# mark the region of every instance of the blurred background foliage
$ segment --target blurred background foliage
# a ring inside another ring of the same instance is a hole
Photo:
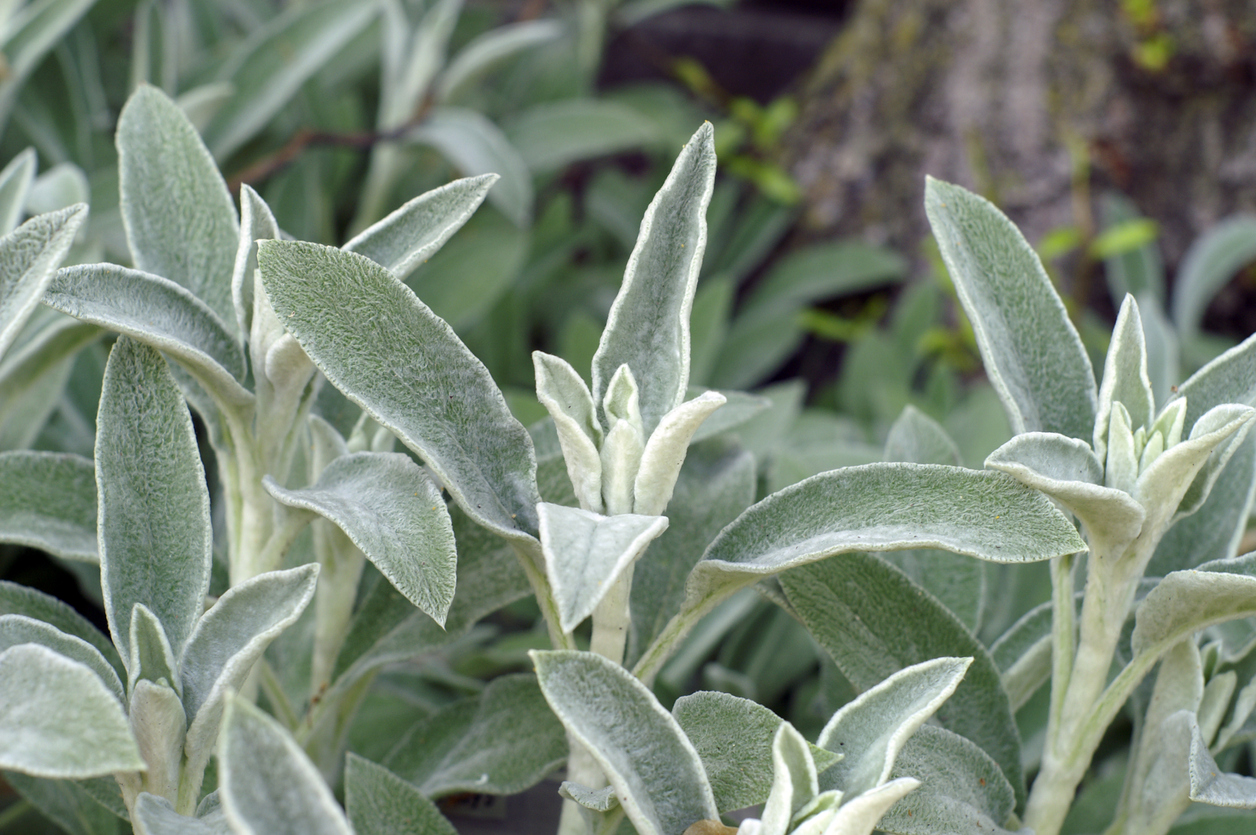
[[[758,412],[733,434],[704,441],[686,466],[694,490],[703,466],[720,466],[734,446],[752,452],[758,497],[830,468],[893,458],[892,425],[901,419],[937,421],[956,442],[946,461],[976,468],[1010,433],[1002,408],[982,375],[974,341],[931,240],[889,249],[878,235],[825,236],[807,221],[811,198],[791,161],[819,59],[876,3],[646,0],[31,0],[0,1],[0,159],[11,160],[0,174],[1,233],[26,216],[85,200],[92,213],[69,262],[126,261],[113,133],[118,110],[136,84],[154,84],[175,97],[201,132],[234,191],[245,182],[263,194],[287,235],[337,245],[410,198],[459,176],[500,173],[486,206],[406,283],[482,358],[525,425],[545,417],[534,396],[530,351],[543,348],[587,370],[644,211],[680,146],[704,119],[715,123],[720,163],[704,267],[693,309],[693,385],[741,392],[728,407]],[[1080,209],[1033,241],[1070,301],[1070,310],[1100,369],[1113,311],[1127,291],[1137,296],[1150,333],[1157,398],[1245,333],[1208,333],[1204,316],[1218,296],[1248,300],[1256,278],[1256,217],[1233,215],[1196,238],[1178,262],[1166,265],[1158,223],[1096,173],[1085,145],[1074,145],[1067,198]],[[729,600],[703,624],[658,679],[665,701],[702,686],[756,698],[810,733],[851,696],[851,688],[767,588]],[[94,416],[108,342],[88,327],[76,342],[61,335],[75,324],[43,310],[0,369],[0,447],[92,452]],[[526,649],[545,643],[527,601],[509,608],[440,655],[381,676],[350,745],[370,757],[393,739],[397,721],[413,722],[506,671],[527,668]],[[1049,595],[1046,566],[989,566],[930,551],[892,557],[988,642]],[[7,548],[0,557],[0,576],[52,591],[91,613],[92,569]],[[1173,60],[1160,29],[1148,30],[1138,54],[1162,69]],[[1020,712],[1030,758],[1046,712],[1038,697]],[[901,198],[904,212],[918,212],[924,182]],[[323,414],[335,415],[337,394],[325,386]],[[1145,2],[1111,14],[1148,14]],[[359,416],[342,407],[346,435]],[[67,570],[80,580],[81,594],[64,581]]]

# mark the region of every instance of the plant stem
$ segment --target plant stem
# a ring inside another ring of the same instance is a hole
[[[593,612],[590,650],[619,664],[623,663],[629,627],[631,619],[630,597],[634,568],[631,564],[617,578]]]
[[[315,525],[315,545],[321,568],[315,599],[315,629],[313,653],[311,664],[311,692],[317,693],[324,686],[329,684],[335,661],[347,634],[359,583],[366,556],[341,530],[325,520],[316,520]]]

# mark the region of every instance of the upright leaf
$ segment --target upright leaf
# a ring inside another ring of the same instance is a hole
[[[95,562],[99,560],[96,538],[96,489],[94,465],[91,461],[74,455],[55,453],[15,451],[0,453],[0,540],[41,549],[60,557]]]
[[[1176,283],[1171,316],[1184,337],[1195,333],[1199,328],[1203,313],[1214,296],[1242,267],[1256,259],[1256,217],[1249,215],[1238,215],[1222,221],[1194,242],[1183,258]]]
[[[62,41],[65,34],[85,13],[96,0],[43,0],[26,4],[23,9],[8,20],[3,40],[7,71],[0,83],[0,129],[6,123],[23,83],[49,51]]]
[[[78,205],[34,217],[0,239],[0,356],[8,349],[32,312],[39,303],[44,291],[74,240],[78,230],[87,217],[87,206]]]
[[[929,178],[926,187],[926,211],[944,260],[975,332],[987,372],[1008,413],[1014,432],[1050,431],[1089,441],[1095,423],[1096,389],[1093,369],[1081,340],[1037,255],[1016,228],[994,205],[960,187]]]
[[[34,148],[27,148],[14,157],[0,172],[0,235],[7,235],[18,226],[23,214],[23,208],[37,169],[37,156]]]
[[[385,269],[362,256],[312,244],[270,241],[258,244],[263,283],[279,316],[329,380],[400,438],[432,468],[469,516],[503,536],[517,538],[536,533],[536,465],[531,440],[523,426],[514,418],[488,372],[449,328]]]
[[[407,599],[442,625],[454,596],[457,558],[452,523],[440,490],[422,468],[401,453],[360,453],[337,457],[323,470],[315,484],[301,490],[286,490],[268,477],[264,486],[282,504],[314,511],[335,523]]]
[[[218,744],[219,794],[227,822],[237,835],[353,835],[353,831],[318,770],[288,733],[273,719],[238,696],[228,700]]]
[[[111,634],[124,659],[131,657],[128,631],[133,605],[142,602],[158,617],[176,654],[181,650],[200,615],[209,583],[212,555],[209,497],[190,415],[164,359],[157,351],[124,337],[118,340],[107,363],[98,418],[96,464],[99,486],[98,514],[102,592]]]
[[[951,697],[934,714],[940,725],[977,743],[1001,768],[1022,802],[1025,798],[1019,735],[1007,693],[1002,688],[999,671],[986,649],[951,613],[894,568],[870,553],[853,553],[793,570],[779,578],[792,606],[814,637],[857,689],[867,690],[901,669],[938,657],[973,657],[973,663]]]
[[[246,184],[240,188],[241,218],[239,239],[232,277],[232,296],[236,314],[236,320],[241,334],[247,335],[251,352],[257,352],[257,348],[253,346],[252,322],[255,304],[254,294],[256,282],[256,241],[281,238],[281,232],[270,208],[257,192]]]
[[[719,819],[714,800],[700,757],[673,717],[664,710],[650,691],[625,669],[596,654],[572,651],[531,652],[544,695],[571,735],[585,745],[606,774],[630,820],[640,835],[678,835],[698,821]]]
[[[25,643],[0,652],[0,768],[46,778],[77,779],[145,769],[122,706],[94,671],[43,646]]]
[[[121,210],[128,243],[136,267],[178,283],[210,307],[238,340],[231,284],[238,241],[238,221],[233,200],[213,159],[198,134],[180,108],[157,88],[143,85],[133,93],[119,116],[116,139],[119,157]]]
[[[458,835],[453,826],[440,812],[436,805],[418,789],[383,767],[350,752],[347,757],[345,776],[345,804],[348,817],[358,835],[406,835],[416,831],[432,835]]]
[[[621,365],[627,364],[637,381],[646,438],[665,414],[682,402],[688,384],[690,356],[689,316],[706,241],[706,209],[711,197],[716,163],[712,128],[708,122],[691,138],[643,218],[637,243],[629,259],[620,291],[613,305],[593,363],[593,397],[599,413],[611,379]]]

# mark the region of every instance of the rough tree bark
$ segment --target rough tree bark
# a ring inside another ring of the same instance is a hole
[[[962,184],[996,200],[1034,241],[1055,226],[1088,224],[1096,211],[1089,196],[1111,186],[1130,196],[1141,211],[1161,223],[1161,244],[1168,263],[1175,264],[1195,236],[1229,213],[1256,210],[1256,3],[1251,0],[1106,0],[861,0],[804,89],[802,114],[787,140],[785,154],[806,193],[805,224],[817,234],[861,234],[913,253],[928,232],[921,203],[925,173]],[[1089,166],[1086,176],[1075,177],[1078,163]],[[1156,49],[1168,62],[1156,68]]]

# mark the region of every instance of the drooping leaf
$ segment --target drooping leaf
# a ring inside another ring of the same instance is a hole
[[[170,354],[209,392],[226,404],[237,406],[250,403],[253,397],[238,381],[244,377],[245,363],[243,350],[222,319],[188,291],[161,277],[109,264],[96,264],[63,269],[53,278],[44,297],[46,304],[81,320],[120,332]],[[235,312],[231,309],[231,322],[235,323]]]
[[[122,706],[94,671],[43,646],[23,643],[0,652],[0,768],[46,778],[77,779],[145,769]]]
[[[119,116],[116,140],[118,146],[122,219],[136,269],[163,277],[188,290],[216,314],[233,338],[238,340],[231,284],[238,241],[238,221],[233,200],[211,155],[182,110],[159,89],[143,84],[133,93]]]
[[[793,609],[856,689],[867,690],[898,671],[937,657],[973,657],[973,663],[953,694],[934,714],[940,725],[973,741],[997,762],[1023,803],[1024,791],[1019,735],[1007,693],[1002,688],[999,670],[987,651],[953,615],[898,571],[874,555],[857,552],[798,568],[779,577]]]
[[[401,453],[357,453],[336,458],[322,471],[314,485],[300,490],[286,490],[268,477],[264,483],[270,494],[285,505],[315,511],[336,524],[406,598],[442,625],[454,596],[457,555],[452,524],[439,488],[413,460]]]
[[[0,616],[0,652],[24,643],[37,644],[47,648],[70,660],[78,662],[95,672],[106,687],[117,699],[120,705],[126,703],[124,691],[116,672],[100,651],[81,638],[64,632],[52,625],[24,615],[5,614]]]
[[[714,799],[699,755],[675,720],[663,709],[651,692],[625,669],[596,654],[572,651],[531,651],[544,697],[572,736],[587,748],[605,773],[630,821],[641,835],[677,835],[697,821],[719,819]]]
[[[414,198],[346,243],[342,249],[364,255],[388,269],[397,279],[403,280],[434,253],[468,220],[500,178],[495,174],[484,174],[455,181]]]
[[[218,743],[219,797],[231,830],[240,835],[353,835],[353,830],[318,770],[288,733],[272,718],[239,697],[230,697],[227,702]]]
[[[155,350],[124,337],[116,342],[106,369],[98,418],[96,470],[100,487],[98,509],[102,590],[111,635],[124,660],[130,658],[129,626],[132,607],[142,602],[158,617],[175,652],[180,651],[200,615],[208,588],[212,558],[209,497],[190,415],[164,359]]]
[[[347,757],[345,776],[345,803],[347,815],[357,835],[407,835],[416,831],[432,835],[457,835],[454,827],[440,812],[436,805],[417,788],[385,768],[350,752]]]
[[[599,157],[657,143],[660,137],[655,129],[630,108],[616,102],[596,99],[570,99],[539,104],[523,113],[508,126],[507,137],[533,172],[549,172],[577,161]]]
[[[672,714],[696,749],[709,780],[717,808],[723,813],[756,805],[766,800],[772,781],[772,740],[783,720],[762,705],[727,693],[711,691],[702,691],[677,699]],[[820,773],[838,761],[839,755],[811,745],[809,750]]]
[[[1096,388],[1092,366],[1078,334],[1036,254],[1013,224],[993,204],[957,186],[927,178],[925,208],[943,257],[975,333],[987,372],[1008,413],[1014,433],[1047,431],[1087,440],[1092,436],[1096,410]]]
[[[524,52],[551,42],[561,37],[567,28],[563,21],[552,19],[534,19],[499,26],[478,36],[461,49],[449,62],[440,75],[435,95],[441,102],[456,99],[462,92],[474,89],[476,82],[504,63]]]
[[[1192,723],[1189,765],[1190,789],[1189,796],[1191,800],[1215,806],[1248,809],[1256,808],[1256,778],[1235,774],[1223,773],[1211,755],[1197,724]]]
[[[1212,299],[1240,268],[1256,259],[1256,217],[1241,215],[1222,221],[1194,242],[1183,258],[1174,287],[1172,317],[1179,330],[1185,336],[1198,331],[1205,310]]]
[[[1246,556],[1204,564],[1199,570],[1176,571],[1168,575],[1149,593],[1136,610],[1134,630],[1131,639],[1134,657],[1145,656],[1145,661],[1152,662],[1181,639],[1210,625],[1228,620],[1256,615],[1256,577]]]
[[[706,210],[712,191],[715,166],[713,132],[709,122],[697,131],[678,158],[667,179],[645,213],[637,243],[629,259],[621,289],[613,305],[593,363],[593,398],[604,426],[608,425],[602,404],[614,375],[622,365],[628,365],[638,383],[644,437],[648,437],[664,416],[682,402],[688,384],[690,355],[689,316],[706,241]]]
[[[535,464],[531,440],[523,426],[510,414],[504,399],[485,368],[446,325],[383,268],[362,256],[311,244],[271,241],[258,244],[264,286],[281,318],[328,379],[392,431],[433,469],[468,515],[505,537],[529,537],[537,530]]]
[[[94,464],[89,460],[70,454],[16,451],[0,453],[0,540],[41,549],[60,557],[93,562],[99,561],[96,538],[96,489]]]
[[[78,230],[87,217],[87,206],[78,205],[34,217],[0,239],[0,355],[7,351],[25,322],[39,303],[44,291],[73,243]]]
[[[298,568],[261,574],[227,590],[199,620],[187,643],[180,662],[183,703],[188,720],[187,743],[189,768],[201,768],[211,754],[228,691],[243,685],[254,664],[272,641],[298,618],[314,595],[318,568],[315,563]]]
[[[541,502],[538,506],[541,542],[548,577],[560,612],[560,628],[568,634],[590,615],[621,575],[668,526],[667,517],[626,514],[606,516],[579,509]]]
[[[297,93],[301,86],[371,22],[378,12],[375,2],[345,3],[332,1],[322,3],[293,6],[260,29],[234,54],[222,77],[233,85],[235,93],[218,112],[205,131],[205,142],[217,159],[224,159],[273,120],[274,116]]]
[[[495,678],[479,696],[457,702],[427,717],[404,733],[382,763],[431,798],[459,792],[494,794],[514,794],[535,785],[567,757],[567,743],[562,727],[547,705],[533,675],[518,675]]]
[[[712,542],[690,578],[687,595],[692,602],[720,598],[765,576],[848,551],[881,551],[925,547],[934,547],[995,562],[1029,562],[1081,551],[1086,547],[1071,523],[1044,497],[1001,475],[941,466],[888,463],[845,468],[816,476],[773,494],[745,511]]]
[[[112,643],[97,628],[71,607],[56,598],[26,586],[6,581],[0,581],[0,615],[22,615],[48,624],[67,634],[84,640],[98,651],[109,663],[115,672],[125,676],[125,667]]]

